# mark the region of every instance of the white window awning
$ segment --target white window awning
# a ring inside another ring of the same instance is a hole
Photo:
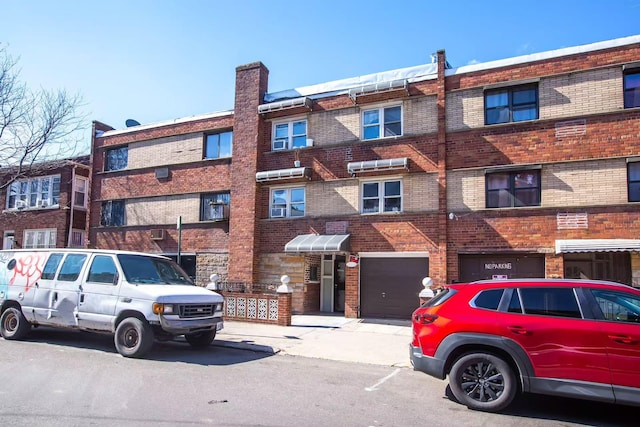
[[[278,180],[300,178],[304,178],[311,179],[311,168],[303,167],[298,168],[282,169],[277,170],[265,171],[256,173],[256,182],[264,182]]]
[[[556,253],[569,253],[592,252],[640,252],[640,240],[632,239],[574,239],[570,240],[556,240]]]
[[[399,79],[374,83],[360,86],[349,90],[349,97],[355,102],[358,97],[366,95],[370,95],[394,91],[405,91],[408,95],[408,84],[407,79]]]
[[[339,235],[326,235],[307,234],[297,236],[285,245],[285,252],[288,253],[315,252],[345,252],[349,251],[349,234]]]
[[[363,172],[390,170],[396,170],[403,169],[408,170],[408,158],[393,158],[391,159],[383,159],[358,162],[351,162],[347,164],[348,173],[352,175]]]
[[[289,109],[303,107],[309,110],[313,109],[312,108],[312,100],[307,97],[298,97],[300,98],[288,99],[282,101],[265,104],[258,105],[258,113],[263,114],[271,112]]]

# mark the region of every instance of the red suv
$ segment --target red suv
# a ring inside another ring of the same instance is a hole
[[[640,406],[640,290],[612,282],[573,280],[535,279],[531,280],[499,280],[450,285],[415,311],[412,316],[413,334],[410,355],[414,369],[443,380],[448,375],[451,390],[456,399],[470,408],[488,411],[498,411],[508,406],[520,391]]]

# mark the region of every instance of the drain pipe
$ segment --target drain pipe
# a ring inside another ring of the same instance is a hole
[[[67,244],[67,248],[70,248],[72,243],[73,224],[74,216],[75,192],[75,178],[76,174],[77,164],[72,168],[71,187],[71,200],[70,207],[69,224]]]

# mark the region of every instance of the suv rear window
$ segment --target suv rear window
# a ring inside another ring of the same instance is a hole
[[[431,307],[436,306],[441,304],[453,296],[457,292],[454,290],[449,288],[445,288],[438,292],[434,297],[427,301],[422,304],[421,307]]]
[[[472,306],[479,308],[481,308],[493,310],[497,310],[503,294],[504,289],[491,289],[489,290],[485,290],[478,294],[472,302]]]
[[[573,288],[520,288],[519,292],[525,314],[578,318],[582,318],[581,313]]]

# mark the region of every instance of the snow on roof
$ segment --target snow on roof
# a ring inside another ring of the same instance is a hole
[[[640,43],[640,35],[626,37],[573,47],[564,48],[538,53],[525,55],[499,60],[463,66],[445,71],[445,75],[449,76],[489,69],[510,66],[530,62],[545,60],[565,56],[618,47],[636,43]]]
[[[107,131],[96,135],[100,137],[105,137],[123,134],[142,130],[151,129],[163,126],[184,123],[206,119],[233,115],[234,111],[231,110],[217,112],[197,115],[160,122],[129,127],[127,128]]]
[[[400,79],[406,79],[411,82],[437,78],[437,64],[422,65],[377,73],[325,83],[265,94],[264,101],[268,103],[286,99],[304,96],[319,98],[341,94],[355,87]],[[445,70],[445,75],[448,76],[514,65],[599,50],[617,47],[640,42],[640,35],[636,35],[612,40],[573,47],[565,48],[482,63],[464,66]]]
[[[264,102],[269,103],[282,100],[301,97],[310,97],[315,99],[347,93],[351,89],[362,86],[403,79],[409,82],[415,82],[437,78],[437,63],[426,64],[376,73],[291,89],[265,94]],[[617,47],[636,43],[640,43],[640,34],[616,39],[573,47],[564,48],[538,53],[464,66],[445,70],[445,75],[449,76],[543,60]],[[103,132],[101,136],[110,136],[175,124],[234,114],[233,110],[224,111],[193,116],[167,121],[136,126],[128,128]]]
[[[361,86],[402,79],[406,79],[411,82],[437,78],[437,64],[433,63],[422,65],[366,75],[319,84],[265,94],[264,102],[272,102],[280,100],[305,96],[322,95],[318,97],[332,96],[337,94],[344,93],[349,89]]]

